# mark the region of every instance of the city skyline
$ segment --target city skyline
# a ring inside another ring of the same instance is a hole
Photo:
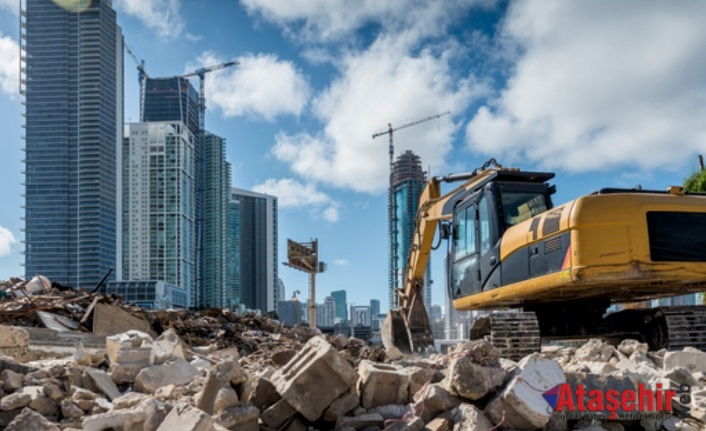
[[[152,76],[170,76],[235,58],[241,65],[207,77],[208,129],[226,139],[234,186],[280,196],[279,256],[285,256],[285,239],[304,240],[319,237],[322,259],[330,263],[328,271],[317,280],[317,302],[334,290],[347,289],[351,302],[364,303],[372,297],[381,298],[387,289],[387,200],[388,166],[387,141],[370,139],[373,132],[449,110],[452,115],[395,134],[397,154],[409,149],[420,155],[424,168],[432,175],[473,170],[491,156],[506,165],[531,170],[557,170],[557,204],[604,187],[632,187],[639,184],[646,189],[662,189],[680,182],[697,168],[696,154],[704,151],[701,96],[705,90],[698,79],[706,70],[698,49],[706,39],[706,33],[696,17],[703,16],[706,6],[698,3],[674,9],[655,3],[633,3],[582,5],[575,1],[545,6],[528,2],[453,2],[442,7],[435,2],[364,4],[353,7],[344,2],[312,9],[294,5],[288,12],[258,0],[249,0],[215,9],[188,2],[151,2],[142,10],[125,0],[115,0],[118,23],[135,53]],[[0,218],[0,278],[22,275],[23,228],[22,211],[25,178],[20,160],[25,159],[19,86],[19,22],[16,1],[1,1],[0,6],[0,104],[7,151],[0,168],[6,210]],[[125,122],[139,119],[139,89],[134,62],[125,55]],[[434,303],[444,303],[443,258],[433,255]],[[288,289],[307,291],[306,280],[294,271],[280,267],[280,275]],[[601,34],[594,32],[598,23],[604,24]],[[645,32],[644,22],[655,23]]]

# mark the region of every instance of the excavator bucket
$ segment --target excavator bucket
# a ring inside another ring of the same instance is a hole
[[[413,300],[409,310],[403,308],[390,310],[381,327],[381,336],[383,344],[386,349],[396,347],[403,353],[419,352],[424,351],[431,346],[433,349],[433,334],[430,327],[427,313],[423,303],[420,299]]]

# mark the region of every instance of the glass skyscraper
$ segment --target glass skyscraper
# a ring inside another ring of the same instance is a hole
[[[118,164],[122,142],[123,106],[123,41],[110,0],[95,0],[91,2],[77,2],[80,6],[61,7],[58,2],[50,0],[26,0],[21,14],[22,80],[21,91],[26,101],[25,216],[25,270],[27,279],[39,272],[55,281],[77,287],[95,285],[109,268],[116,266],[120,246],[118,185],[121,181]]]
[[[203,213],[202,278],[201,306],[226,308],[237,304],[232,301],[233,295],[229,294],[227,269],[228,249],[233,238],[229,235],[229,225],[230,164],[226,162],[225,149],[225,139],[207,132],[204,136],[204,162]]]
[[[276,197],[240,189],[232,188],[230,196],[230,228],[233,235],[228,260],[230,287],[228,294],[235,297],[248,308],[265,312],[276,310],[279,295],[277,246],[278,230],[277,201]]]
[[[347,296],[345,290],[340,290],[331,292],[331,296],[334,300],[335,304],[335,319],[340,321],[340,323],[344,323],[348,321],[347,306]]]
[[[426,176],[419,157],[410,151],[406,151],[396,159],[393,166],[391,187],[389,191],[390,197],[389,222],[390,251],[389,256],[389,308],[398,308],[398,295],[394,289],[404,289],[404,280],[408,258],[415,228],[415,222],[420,196],[426,184]],[[431,303],[430,272],[430,263],[426,270],[422,297],[428,310]]]

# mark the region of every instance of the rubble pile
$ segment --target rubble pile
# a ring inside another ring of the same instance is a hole
[[[646,344],[629,339],[616,346],[595,338],[578,347],[550,346],[517,362],[504,358],[485,340],[461,342],[450,348],[448,354],[401,355],[343,335],[325,336],[313,328],[285,328],[275,320],[251,314],[243,316],[220,310],[193,312],[181,310],[146,311],[122,302],[119,298],[96,293],[45,287],[9,287],[0,306],[0,349],[0,430],[146,430],[339,431],[431,431],[542,430],[555,431],[706,430],[706,353],[689,347],[681,351],[649,351]],[[55,337],[73,341],[69,350],[38,353],[28,348],[36,343],[53,343]],[[644,394],[657,399],[656,404],[634,400]],[[618,402],[627,394],[633,394],[632,403]]]
[[[172,327],[155,338],[137,329],[106,337],[104,354],[88,354],[79,345],[71,357],[21,363],[8,356],[0,356],[0,427],[9,430],[218,430],[270,431],[275,430],[328,430],[483,431],[493,429],[614,431],[636,429],[661,430],[706,430],[706,353],[689,348],[676,352],[649,352],[645,345],[629,339],[616,347],[595,339],[578,348],[550,346],[517,362],[506,360],[485,340],[463,342],[452,347],[447,355],[408,355],[379,362],[357,358],[345,346],[363,343],[353,338],[312,336],[302,343],[280,339],[282,347],[265,361],[248,360],[260,352],[248,353],[236,346],[220,348],[217,341],[208,346],[190,345]],[[588,390],[635,389],[640,385],[651,388],[675,388],[689,384],[691,402],[681,405],[675,397],[672,410],[654,418],[624,418],[622,410],[614,420],[573,418],[553,411],[544,395],[564,383],[585,385]],[[5,344],[27,340],[23,328],[1,326],[0,339]]]

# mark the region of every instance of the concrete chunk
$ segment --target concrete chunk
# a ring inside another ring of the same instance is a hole
[[[325,411],[323,415],[323,419],[330,422],[334,422],[338,416],[344,415],[354,409],[359,405],[359,398],[356,391],[350,390],[335,400]]]
[[[0,410],[4,411],[8,411],[18,409],[25,407],[30,404],[31,398],[30,394],[26,393],[17,392],[12,394],[7,395],[0,399]]]
[[[12,420],[5,429],[7,431],[60,431],[60,427],[51,422],[38,413],[26,407],[21,413]]]
[[[497,423],[504,417],[504,427],[520,429],[532,429],[544,427],[549,421],[551,414],[551,410],[542,395],[546,391],[566,382],[564,372],[556,361],[545,359],[537,354],[533,354],[522,359],[518,365],[518,372],[501,393],[490,401],[486,407],[485,412],[489,419]]]
[[[131,330],[124,333],[106,337],[106,347],[107,353],[110,363],[110,374],[113,380],[117,383],[133,382],[137,374],[144,368],[153,364],[154,360],[154,356],[151,344],[153,340],[151,336],[143,332],[135,330]]]
[[[394,422],[384,429],[384,431],[421,431],[424,427],[424,421],[417,417],[416,417],[408,421],[404,421]]]
[[[260,417],[264,424],[272,428],[279,428],[288,420],[296,414],[296,409],[289,404],[286,400],[282,399],[262,412]]]
[[[168,360],[174,358],[178,358],[191,361],[193,355],[190,348],[188,346],[172,329],[168,329],[152,342],[152,347],[154,354],[154,364],[162,364]]]
[[[451,418],[454,423],[453,431],[485,431],[493,429],[494,424],[474,405],[470,404],[462,404],[455,408],[452,412]]]
[[[188,383],[198,376],[200,376],[200,372],[189,363],[182,359],[176,359],[161,365],[156,365],[146,368],[139,372],[135,378],[134,389],[139,392],[152,394],[158,389],[169,384],[174,384],[178,385]]]
[[[315,336],[309,340],[293,359],[273,375],[272,382],[277,390],[284,399],[307,419],[311,421],[316,421],[327,407],[337,398],[355,385],[358,377],[352,365],[341,356],[326,340],[319,336]]]
[[[682,367],[688,369],[691,373],[698,372],[706,373],[706,353],[695,349],[685,348],[683,351],[667,352],[664,357],[664,362],[663,369],[668,370],[677,367]]]
[[[382,405],[393,404],[404,404],[408,402],[408,392],[409,380],[407,375],[401,367],[393,365],[376,363],[366,360],[362,360],[358,367],[358,372],[360,379],[358,384],[362,406],[367,409]]]
[[[341,429],[347,427],[351,427],[357,430],[369,427],[376,426],[380,427],[384,426],[384,419],[379,413],[370,413],[352,417],[342,416],[339,417],[336,423],[336,429]]]
[[[256,407],[248,405],[243,405],[241,406],[233,407],[220,411],[214,418],[216,423],[228,429],[243,431],[258,431],[259,429],[258,421],[260,412]]]
[[[128,410],[120,410],[92,415],[85,418],[82,423],[82,426],[85,431],[100,431],[112,429],[136,429],[143,424],[147,417],[145,411],[138,409],[132,409]]]
[[[11,370],[3,370],[0,374],[0,380],[5,383],[2,388],[6,392],[13,392],[15,391],[23,386],[23,377],[22,375]]]
[[[118,389],[114,382],[109,375],[105,372],[101,370],[93,368],[86,367],[84,370],[94,383],[98,389],[99,389],[112,401],[118,398],[122,395]]]
[[[426,424],[422,431],[451,431],[451,425],[448,419],[442,418],[436,418]]]
[[[262,411],[277,402],[281,397],[270,380],[263,376],[254,378],[251,382],[251,387],[247,394],[243,398],[243,402],[250,404]]]
[[[216,428],[215,423],[206,413],[185,403],[181,403],[174,407],[161,424],[156,431],[210,431]]]
[[[438,384],[429,386],[428,391],[418,393],[417,399],[413,407],[415,412],[419,414],[423,411],[423,418],[424,422],[427,422],[439,414],[448,411],[461,404],[461,400],[454,396],[441,386]]]

